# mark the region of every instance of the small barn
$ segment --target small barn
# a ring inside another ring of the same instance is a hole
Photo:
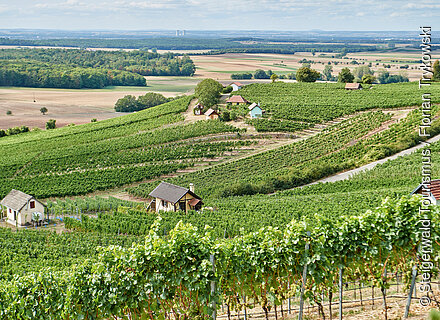
[[[226,103],[234,105],[244,104],[248,104],[249,102],[241,96],[239,95],[235,95],[231,97],[226,101]]]
[[[421,184],[414,189],[411,193],[411,195],[416,194],[427,194],[433,205],[440,205],[440,179],[435,179],[437,180],[431,180],[431,183]]]
[[[228,85],[232,87],[232,91],[236,91],[240,90],[243,86],[244,85],[239,82],[234,82],[230,84],[231,85]]]
[[[173,211],[175,212],[180,210],[186,212],[190,210],[200,210],[203,204],[202,199],[194,193],[194,186],[191,182],[189,189],[179,186],[164,182],[162,182],[148,195],[154,199],[150,203],[150,207],[157,212],[162,211]]]
[[[6,210],[7,218],[7,222],[13,225],[24,226],[29,224],[33,221],[40,223],[44,218],[44,210],[45,206],[34,197],[18,190],[12,189],[0,203]]]
[[[219,118],[219,115],[217,111],[211,108],[209,109],[204,113],[206,117],[206,120],[210,120],[210,119],[214,120]]]
[[[359,83],[346,83],[345,88],[347,90],[359,90],[363,89],[362,85]]]
[[[250,111],[249,112],[251,118],[257,118],[262,117],[262,116],[265,111],[262,109],[261,108],[259,103],[253,103],[248,107]]]
[[[199,103],[196,106],[195,105],[193,110],[195,115],[203,115],[204,106]]]

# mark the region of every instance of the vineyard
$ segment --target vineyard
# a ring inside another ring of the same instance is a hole
[[[157,177],[191,167],[202,159],[218,157],[228,152],[248,146],[253,142],[241,139],[224,139],[220,141],[201,140],[196,143],[187,140],[212,134],[240,132],[239,129],[218,121],[199,121],[193,124],[177,125],[182,118],[180,113],[187,109],[192,97],[185,97],[153,108],[123,117],[76,127],[61,128],[54,131],[32,132],[18,136],[5,137],[0,140],[0,151],[11,156],[0,159],[0,196],[2,197],[13,188],[41,197],[76,195],[102,190]]]
[[[379,108],[391,108],[413,106],[421,104],[418,84],[414,82],[382,85],[363,85],[365,89],[352,91],[344,89],[344,84],[338,83],[287,83],[280,82],[268,84],[250,84],[235,92],[251,102],[260,102],[263,109],[274,119],[282,119],[302,122],[319,123],[360,111]],[[440,83],[435,83],[429,88],[433,93],[433,102],[440,102]],[[276,130],[276,122],[275,127],[272,131]]]
[[[2,244],[0,248],[0,279],[12,279],[14,275],[20,275],[49,268],[60,271],[69,269],[74,265],[82,263],[87,259],[96,259],[98,256],[97,247],[115,245],[128,248],[135,242],[141,242],[140,238],[132,236],[122,236],[117,238],[103,234],[79,233],[65,233],[59,234],[49,231],[41,231],[25,230],[18,232],[13,232],[9,229],[4,228],[0,228],[0,239]]]
[[[379,126],[391,116],[380,111],[364,113],[335,125],[312,137],[287,145],[283,147],[231,162],[214,166],[205,170],[176,177],[166,180],[172,183],[186,185],[192,182],[197,186],[199,194],[205,198],[211,198],[260,193],[267,193],[299,186],[343,170],[354,168],[397,152],[412,146],[419,141],[415,130],[422,116],[421,110],[416,109],[398,123],[392,125],[389,129],[377,132],[364,139],[362,137]],[[133,188],[128,188],[129,192],[137,196],[146,197],[155,185],[147,183]],[[436,119],[432,127],[433,133],[439,132],[439,119]],[[433,112],[439,112],[437,107]]]
[[[349,180],[330,183],[313,185],[299,189],[294,189],[276,193],[272,195],[259,195],[209,199],[205,205],[215,208],[214,210],[192,211],[186,214],[182,212],[162,212],[159,234],[166,235],[176,226],[179,221],[190,224],[202,231],[206,225],[211,226],[211,234],[217,238],[228,238],[252,232],[259,228],[273,226],[281,229],[294,219],[312,224],[318,219],[334,220],[344,216],[348,217],[355,216],[371,208],[379,206],[382,200],[388,196],[396,198],[409,194],[419,182],[418,173],[421,156],[420,152],[390,161],[371,170],[357,175]],[[101,233],[120,234],[147,235],[151,226],[157,217],[155,213],[145,213],[145,207],[131,203],[117,202],[110,206],[111,202],[106,200],[100,207],[73,202],[59,202],[66,214],[97,213],[96,218],[83,215],[82,221],[67,218],[66,227],[73,230],[84,231],[96,231]],[[431,146],[433,156],[432,176],[440,177],[440,142]]]
[[[390,280],[387,275],[397,271],[403,274],[405,283],[409,282],[411,270],[416,260],[416,250],[421,238],[417,223],[420,218],[419,207],[420,197],[404,198],[397,200],[387,199],[377,208],[356,216],[334,220],[329,220],[323,217],[310,225],[293,219],[283,230],[267,227],[248,234],[230,239],[214,239],[207,227],[203,233],[193,226],[180,223],[164,238],[158,234],[159,220],[153,225],[143,244],[136,244],[129,248],[113,245],[99,250],[99,258],[85,261],[67,271],[48,270],[38,274],[30,273],[23,276],[14,275],[11,279],[0,280],[0,316],[4,319],[64,319],[68,318],[99,319],[126,317],[133,319],[164,319],[170,316],[181,319],[209,319],[216,308],[214,302],[226,304],[230,309],[243,309],[254,303],[260,305],[268,319],[269,311],[290,297],[298,295],[304,285],[304,297],[322,308],[322,297],[331,299],[332,293],[338,290],[337,284],[338,274],[343,270],[343,280],[371,281],[380,288],[386,304],[386,289]],[[433,211],[431,216],[434,251],[438,253],[438,231],[439,211]],[[6,233],[6,238],[21,237],[19,233]],[[302,277],[303,269],[307,272],[307,281]]]
[[[285,302],[293,298],[304,299],[324,317],[324,302],[331,303],[344,283],[353,282],[378,288],[385,307],[392,277],[398,274],[406,289],[411,281],[411,271],[417,263],[417,248],[421,245],[419,196],[407,196],[420,182],[421,151],[392,160],[344,181],[306,186],[310,182],[384,158],[422,142],[416,131],[423,117],[421,109],[395,110],[391,108],[415,106],[420,103],[416,83],[366,87],[361,91],[345,91],[340,83],[251,84],[238,92],[247,99],[261,102],[270,117],[248,121],[259,131],[305,131],[316,124],[344,116],[336,121],[327,123],[303,139],[292,139],[292,134],[248,133],[241,127],[215,120],[186,121],[183,114],[191,104],[193,96],[179,98],[158,106],[114,119],[44,131],[32,131],[0,139],[0,197],[14,188],[46,200],[49,225],[30,230],[0,228],[0,319],[143,319],[209,319],[225,305],[227,310],[222,316],[256,307],[267,320],[271,314],[285,313]],[[194,184],[196,194],[203,198],[204,210],[185,212],[152,212],[147,210],[148,202],[128,201],[130,195],[146,199],[159,180],[183,186]],[[440,210],[434,207],[430,214],[435,267],[432,276],[437,277],[440,239],[439,226]],[[440,141],[432,145],[432,178],[440,178]],[[440,134],[439,105],[433,105],[430,135]],[[59,234],[48,230],[55,222],[63,232]],[[87,197],[98,190],[107,190],[104,196]],[[440,91],[436,83],[432,88]]]

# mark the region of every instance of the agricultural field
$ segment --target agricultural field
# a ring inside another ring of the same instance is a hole
[[[343,57],[336,57],[336,53],[324,52],[319,52],[314,55],[309,52],[297,52],[293,54],[249,53],[229,53],[218,55],[192,55],[191,58],[194,62],[197,68],[195,76],[203,78],[207,77],[224,81],[229,80],[232,73],[254,72],[256,69],[271,70],[278,75],[282,75],[290,73],[295,73],[303,64],[302,60],[306,60],[311,61],[311,68],[315,69],[322,73],[326,64],[331,63],[333,70],[332,75],[337,76],[341,69],[346,67],[353,69],[356,67],[371,64],[371,69],[377,73],[380,70],[384,69],[384,64],[391,67],[385,69],[392,74],[406,73],[411,82],[420,79],[420,72],[418,68],[420,61],[420,54],[417,50],[399,49],[392,52],[388,51],[357,52],[349,53]],[[440,59],[440,52],[433,51],[433,59]],[[400,67],[408,65],[408,69],[403,69]],[[253,79],[252,82],[258,82]]]
[[[114,112],[114,106],[117,100],[127,95],[133,95],[138,96],[143,95],[147,92],[158,92],[167,97],[171,97],[186,94],[193,89],[199,80],[188,77],[147,77],[147,87],[108,87],[104,89],[60,89],[34,88],[0,87],[0,130],[25,125],[31,128],[35,127],[44,128],[48,119],[55,119],[59,128],[73,123],[78,124],[89,123],[91,119],[103,120],[118,117],[125,114]],[[49,111],[46,115],[42,115],[40,111],[41,107],[46,107]],[[9,109],[13,115],[5,114]]]

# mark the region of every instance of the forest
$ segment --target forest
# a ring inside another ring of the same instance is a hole
[[[142,76],[192,76],[196,70],[193,62],[188,56],[178,57],[171,53],[161,55],[157,53],[144,51],[133,51],[129,52],[119,51],[98,51],[63,49],[1,49],[0,54],[0,86],[9,86],[39,87],[52,88],[101,88],[112,85],[117,86],[146,86],[146,79]]]
[[[0,38],[0,45],[39,46],[75,47],[86,48],[110,48],[133,49],[185,50],[213,50],[202,54],[217,54],[230,52],[239,53],[275,53],[292,54],[296,52],[312,51],[321,52],[340,52],[345,49],[348,52],[373,51],[378,50],[378,46],[366,46],[355,43],[293,43],[284,42],[273,43],[273,39],[255,38],[244,37],[236,38],[200,38],[178,37],[159,37],[155,38],[133,39],[48,39],[32,40],[18,39]]]

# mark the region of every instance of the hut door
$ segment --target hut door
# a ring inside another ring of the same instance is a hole
[[[179,209],[185,212],[186,212],[186,205],[185,201],[180,201],[179,204]]]

